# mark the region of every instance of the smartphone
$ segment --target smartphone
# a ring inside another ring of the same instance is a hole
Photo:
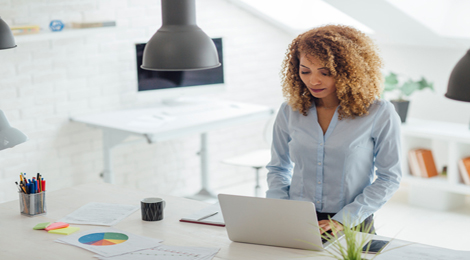
[[[383,240],[376,240],[372,239],[374,240],[369,241],[362,249],[365,254],[366,252],[371,254],[375,254],[379,252],[385,248],[388,245],[389,241]],[[368,251],[367,252],[367,247],[369,247]],[[369,246],[370,243],[370,248]]]

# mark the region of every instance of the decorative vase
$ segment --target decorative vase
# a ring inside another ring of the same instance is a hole
[[[394,106],[396,111],[400,117],[402,123],[405,123],[406,121],[407,114],[409,105],[410,102],[406,100],[392,100],[391,102]]]

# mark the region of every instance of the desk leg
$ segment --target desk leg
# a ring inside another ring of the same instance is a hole
[[[114,174],[112,168],[112,149],[130,135],[124,132],[108,130],[109,129],[103,129],[103,168],[104,166],[103,173],[103,178],[106,183],[114,184]]]
[[[209,181],[209,164],[208,133],[202,133],[200,137],[201,139],[201,146],[199,154],[200,155],[201,171],[201,183],[202,189],[197,193],[189,198],[200,200],[214,199],[216,196],[210,188]]]

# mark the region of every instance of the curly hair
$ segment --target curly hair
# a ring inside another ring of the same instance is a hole
[[[335,78],[336,94],[340,102],[339,119],[367,115],[368,109],[373,102],[381,96],[383,77],[380,70],[382,66],[382,61],[378,54],[378,48],[368,36],[352,27],[340,25],[327,25],[312,29],[296,37],[289,46],[282,66],[281,77],[283,94],[294,111],[298,111],[305,116],[312,104],[317,98],[313,97],[299,76],[300,53],[313,56],[323,63],[323,66],[329,69],[331,76]]]

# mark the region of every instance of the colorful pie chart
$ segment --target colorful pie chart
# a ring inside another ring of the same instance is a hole
[[[83,244],[95,246],[107,246],[119,244],[124,242],[128,240],[128,236],[124,234],[120,233],[106,232],[102,232],[104,233],[94,233],[90,234],[80,237],[78,241]]]

